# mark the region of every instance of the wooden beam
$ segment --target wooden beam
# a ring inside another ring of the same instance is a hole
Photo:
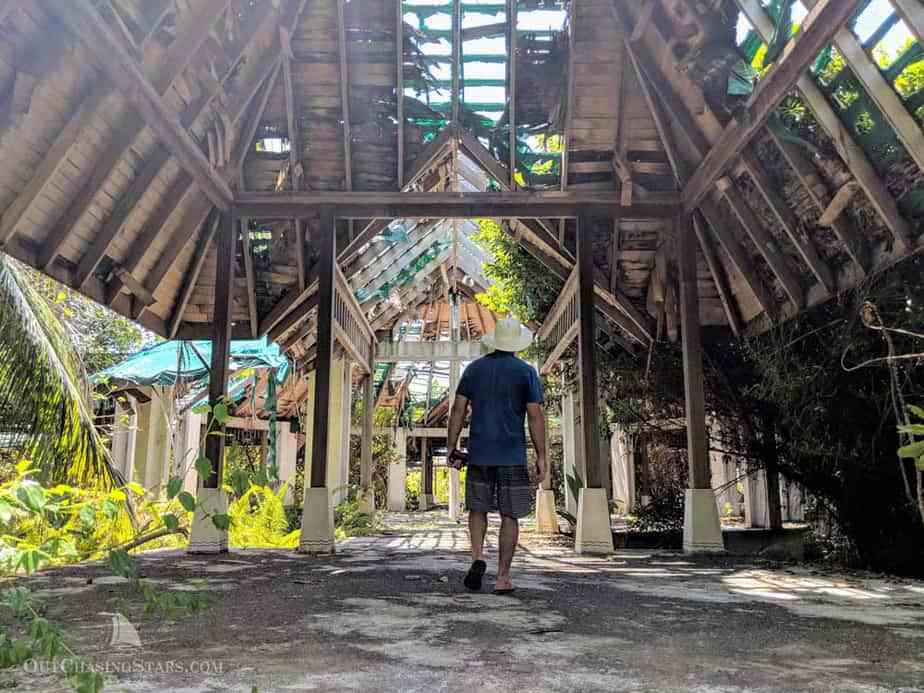
[[[751,152],[744,152],[742,159],[745,169],[759,192],[784,231],[818,281],[830,295],[836,293],[835,278],[830,268],[818,253],[810,239],[803,237],[800,232],[798,220],[769,180],[763,168]]]
[[[761,79],[746,108],[747,116],[741,123],[735,118],[726,128],[685,186],[683,193],[683,202],[686,210],[691,213],[711,190],[715,183],[724,173],[732,161],[737,158],[753,136],[764,124],[772,111],[795,86],[797,81],[842,26],[849,21],[863,0],[820,0],[804,21],[798,35],[789,42],[782,55],[765,77]]]
[[[592,226],[590,217],[580,216],[577,237],[579,326],[578,351],[581,403],[583,447],[586,464],[586,488],[594,489],[603,488],[604,470],[601,469],[601,461],[598,431],[597,377],[595,353],[594,349],[596,333],[596,312],[594,308],[594,278],[593,241],[586,229]]]
[[[672,218],[677,208],[677,196],[672,193],[652,193],[630,207],[622,207],[619,200],[604,191],[516,193],[388,192],[318,192],[293,193],[240,193],[235,202],[242,215],[266,219],[283,219],[308,216],[319,206],[334,206],[336,217],[369,219],[402,218],[456,218],[467,219],[484,217],[507,218],[538,218],[575,217],[582,211],[596,208],[615,217],[631,219],[651,219]]]
[[[404,33],[403,0],[394,0],[396,8],[396,26],[395,30],[396,52],[396,118],[397,140],[397,186],[400,191],[404,185],[405,130],[404,87]]]
[[[813,165],[798,146],[782,139],[768,129],[769,136],[780,150],[783,156],[819,211],[824,212],[830,200],[830,193],[826,185]],[[844,216],[840,216],[831,227],[838,239],[843,243],[848,256],[863,277],[867,274],[867,267],[869,263],[865,246],[852,222]]]
[[[682,103],[668,86],[649,75],[644,61],[639,59],[637,49],[627,42],[626,52],[632,63],[673,171],[679,185],[686,183],[689,167],[674,145],[671,124],[683,135],[691,149],[701,157],[709,145]],[[751,261],[738,241],[722,221],[722,216],[714,203],[708,197],[700,206],[700,210],[749,289],[764,311],[768,311],[773,305],[771,298],[753,267]],[[734,331],[739,332],[738,311],[726,309],[726,314]],[[727,283],[723,272],[720,277],[714,271],[713,276],[718,287]],[[729,293],[725,298],[731,302],[733,296]],[[719,263],[715,269],[721,268]]]
[[[272,93],[281,70],[282,62],[281,58],[274,62],[274,66],[258,91],[259,96],[256,100],[256,105],[242,130],[242,134],[237,144],[236,152],[233,158],[239,183],[239,187],[242,191],[246,188],[243,171],[247,156],[250,152],[258,128],[261,123],[270,97]]]
[[[460,121],[461,81],[462,53],[462,16],[460,0],[452,0],[452,17],[451,28],[452,32],[451,97],[451,123],[456,126]]]
[[[518,0],[507,0],[508,36],[508,64],[509,75],[508,92],[508,137],[509,159],[509,184],[511,190],[516,190],[517,142],[516,126],[517,64],[518,36],[517,26],[518,20]]]
[[[680,275],[680,298],[683,363],[687,429],[689,476],[689,487],[693,489],[711,489],[711,481],[705,413],[704,377],[703,370],[695,244],[695,239],[690,217],[686,215],[680,223],[677,261]]]
[[[216,277],[215,307],[213,321],[211,365],[209,381],[209,402],[211,409],[209,414],[208,429],[213,434],[206,436],[205,447],[206,457],[211,461],[211,474],[200,482],[203,488],[219,488],[223,470],[224,436],[224,427],[213,419],[214,409],[227,394],[231,333],[232,307],[232,295],[234,279],[235,259],[234,241],[236,221],[232,214],[224,213],[219,217],[222,230],[218,245],[218,263]]]
[[[908,240],[911,236],[909,224],[900,216],[896,202],[881,179],[864,151],[856,141],[810,75],[802,74],[796,84],[806,105],[810,108],[821,126],[828,134],[841,157],[864,191],[870,203],[880,215],[900,246],[909,247]],[[765,42],[771,41],[775,30],[774,24],[759,0],[736,0],[743,13],[752,24]]]
[[[340,81],[341,109],[343,124],[343,142],[345,173],[345,190],[353,190],[352,175],[352,143],[350,106],[349,69],[346,47],[346,31],[344,13],[344,0],[337,0],[338,49],[340,70]]]
[[[131,244],[121,266],[132,276],[167,223],[169,219],[182,204],[184,200],[189,193],[192,180],[185,171],[181,170],[160,201],[152,216],[148,218],[138,236]],[[122,289],[127,284],[118,275],[107,284],[107,305],[112,306]],[[125,220],[127,214],[119,215]]]
[[[51,179],[56,175],[61,164],[67,160],[67,154],[88,125],[97,117],[97,111],[113,91],[108,85],[97,84],[90,95],[85,97],[80,105],[70,117],[64,128],[60,130],[49,150],[47,151],[26,185],[3,214],[0,224],[0,248],[2,248],[25,220],[28,212]]]
[[[220,217],[216,215],[214,221],[206,227],[199,239],[190,268],[185,278],[183,287],[169,322],[168,338],[174,339],[182,322],[184,312],[195,289],[206,258],[219,226]]]
[[[694,229],[721,302],[729,325],[736,337],[740,336],[742,331],[741,320],[735,300],[728,283],[728,279],[714,246],[698,216],[694,215],[693,219]]]
[[[75,276],[75,282],[78,287],[82,286],[96,269],[120,230],[127,216],[148,190],[161,167],[169,159],[169,154],[165,149],[158,147],[154,152],[151,159],[144,163],[136,176],[118,199],[113,211],[95,235],[91,244],[79,262]]]
[[[252,339],[256,339],[258,335],[258,322],[255,274],[249,228],[250,219],[240,218],[240,226],[241,248],[246,283],[247,305]]]
[[[639,11],[639,15],[629,40],[632,44],[638,42],[644,35],[653,17],[653,15],[658,3],[654,0],[643,0]]]
[[[327,484],[326,472],[327,468],[330,410],[331,372],[334,344],[333,323],[335,267],[335,251],[336,241],[335,218],[329,209],[322,209],[319,238],[318,289],[318,320],[316,350],[315,402],[313,413],[312,446],[310,465],[310,487],[323,489]]]
[[[920,45],[924,46],[924,5],[918,0],[891,0],[892,4],[901,17],[912,32]]]
[[[797,309],[801,309],[805,304],[804,293],[798,280],[785,257],[777,248],[777,244],[756,217],[741,193],[729,179],[723,178],[717,182],[718,189],[722,192],[732,211],[739,220],[742,226],[782,286],[787,295]]]
[[[569,6],[570,20],[568,24],[570,33],[568,45],[569,49],[568,55],[566,105],[565,121],[562,136],[562,150],[560,166],[561,191],[567,190],[568,184],[568,174],[570,158],[571,125],[573,118],[573,113],[575,102],[574,90],[575,72],[574,66],[575,62],[574,57],[576,49],[576,20],[577,8],[579,0],[572,0]],[[560,241],[563,246],[564,224],[562,221],[559,226]]]
[[[894,87],[887,82],[882,72],[855,34],[848,28],[843,28],[834,35],[834,45],[867,93],[874,101],[899,138],[910,156],[920,169],[924,170],[924,132],[914,116],[910,113]],[[817,5],[818,0],[804,0],[805,5],[809,10]],[[922,15],[921,3],[917,1],[918,13]]]
[[[771,295],[756,272],[749,256],[738,240],[730,230],[723,222],[721,213],[713,202],[707,199],[701,203],[699,209],[708,224],[712,229],[732,263],[757,301],[762,310],[770,314],[775,305]]]
[[[163,101],[159,93],[147,78],[122,40],[113,33],[89,0],[72,0],[67,3],[54,3],[54,12],[71,31],[78,36],[96,58],[106,73],[183,168],[191,175],[205,195],[220,209],[229,209],[233,200],[233,193],[228,185],[209,164],[199,145],[177,121],[175,114]]]

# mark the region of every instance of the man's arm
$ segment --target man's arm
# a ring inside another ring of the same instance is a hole
[[[462,430],[469,403],[468,398],[460,394],[456,394],[449,421],[448,430],[448,451],[450,454],[457,449],[458,440]]]
[[[537,457],[537,481],[540,486],[545,481],[548,474],[548,468],[546,456],[546,423],[544,411],[542,404],[538,403],[527,403],[527,415],[530,434]]]

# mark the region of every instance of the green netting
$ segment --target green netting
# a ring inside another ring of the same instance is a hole
[[[142,350],[118,364],[94,374],[90,379],[94,384],[107,382],[119,386],[169,386],[181,382],[187,383],[207,380],[211,355],[211,341],[206,340],[190,341],[171,340],[158,343]],[[270,343],[264,338],[259,340],[237,340],[231,342],[230,356],[233,370],[262,367],[275,369],[278,381],[282,383],[288,372],[288,362],[276,343]]]

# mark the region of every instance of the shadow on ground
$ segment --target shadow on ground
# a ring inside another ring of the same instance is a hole
[[[526,534],[515,564],[516,594],[506,597],[466,591],[461,584],[468,544],[463,530],[437,513],[388,517],[386,535],[343,541],[336,557],[310,558],[285,552],[247,551],[210,559],[169,552],[145,554],[140,561],[144,578],[165,588],[207,591],[211,604],[206,611],[171,621],[143,614],[142,604],[123,581],[94,566],[61,569],[19,582],[45,592],[51,618],[64,625],[82,654],[113,672],[110,690],[139,691],[455,691],[924,691],[924,582],[839,576],[727,558],[690,558],[675,552],[620,551],[607,558],[578,557],[566,546]],[[16,670],[11,676],[20,691],[64,690],[61,677]],[[112,632],[115,623],[136,630],[139,641]]]

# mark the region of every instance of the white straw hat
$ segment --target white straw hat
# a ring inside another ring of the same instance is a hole
[[[524,350],[533,343],[533,333],[514,318],[506,318],[497,322],[495,330],[487,333],[482,338],[482,344],[489,350],[495,350],[515,353]]]

